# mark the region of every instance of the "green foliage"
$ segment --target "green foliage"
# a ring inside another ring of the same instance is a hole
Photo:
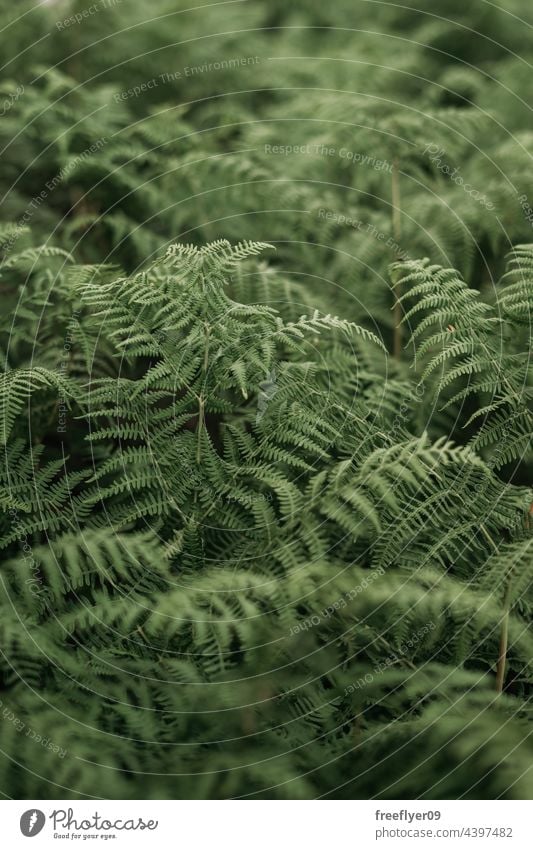
[[[3,219],[0,229],[1,344],[0,426],[4,460],[0,474],[0,789],[16,798],[526,798],[531,797],[532,576],[531,331],[533,256],[527,208],[531,138],[523,112],[527,90],[519,59],[532,49],[512,14],[528,15],[519,0],[505,7],[440,0],[438,17],[408,4],[251,2],[201,7],[156,0],[149,5],[119,3],[66,27],[60,23],[84,8],[73,1],[0,9],[8,40],[2,90],[8,98],[1,118]],[[513,110],[497,79],[515,92]]]

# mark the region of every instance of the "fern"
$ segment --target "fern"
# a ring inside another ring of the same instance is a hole
[[[63,30],[57,22],[77,12],[77,3],[29,3],[0,9],[5,52],[0,91],[2,218],[0,225],[1,354],[0,589],[0,789],[10,798],[526,799],[531,797],[532,572],[531,325],[533,267],[529,47],[524,0],[508,0],[505,7],[440,0],[439,15],[404,4],[294,2],[189,4],[153,0],[150,6],[116,3]],[[179,45],[179,67],[168,67],[171,46]]]

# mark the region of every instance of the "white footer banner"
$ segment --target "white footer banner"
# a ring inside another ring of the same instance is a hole
[[[18,801],[6,800],[0,803],[0,840],[3,847],[31,846],[35,848],[76,844],[80,845],[128,847],[183,847],[187,849],[264,849],[323,849],[334,844],[344,849],[365,849],[369,847],[407,847],[417,849],[457,846],[461,849],[488,847],[533,849],[533,803],[529,801],[443,801],[429,802],[389,801],[161,801],[154,800],[114,801]]]

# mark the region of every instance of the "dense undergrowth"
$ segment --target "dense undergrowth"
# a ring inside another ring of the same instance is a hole
[[[532,670],[531,312],[533,304],[531,73],[531,12],[525,1],[421,4],[373,2],[225,2],[197,8],[187,2],[124,2],[85,3],[2,4],[1,146],[2,438],[0,616],[0,790],[14,798],[529,798],[533,792],[530,694]]]

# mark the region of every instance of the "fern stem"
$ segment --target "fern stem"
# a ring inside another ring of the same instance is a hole
[[[496,674],[496,693],[500,695],[503,691],[505,676],[508,642],[509,610],[508,600],[510,585],[510,580],[505,593],[504,606],[504,610],[501,623],[500,634],[499,651]]]
[[[198,415],[197,438],[197,444],[196,459],[198,466],[201,461],[201,447],[202,435],[205,425],[205,398],[202,392],[198,397]],[[202,376],[204,388],[207,374],[209,357],[210,331],[210,326],[205,322],[205,344],[202,371]]]
[[[208,361],[210,338],[210,330],[211,330],[210,326],[206,322],[205,327],[205,344],[203,366],[203,375],[205,379],[207,373],[208,365]]]
[[[392,221],[393,237],[398,248],[400,247],[401,233],[401,201],[398,160],[394,157],[392,172],[392,182],[391,186],[392,194]],[[398,287],[396,291],[396,300],[394,306],[394,328],[393,353],[396,359],[401,359],[402,351],[402,328],[401,323],[403,315],[402,307],[400,302],[401,292]]]
[[[503,600],[503,611],[500,628],[500,635],[498,657],[496,672],[496,693],[500,695],[503,691],[505,675],[508,644],[509,610],[509,601],[512,575],[509,574]],[[480,528],[498,555],[498,547],[484,525],[481,523]]]
[[[503,692],[505,677],[508,642],[509,617],[510,611],[510,600],[512,576],[512,569],[508,576],[503,602],[503,612],[500,630],[500,637],[499,650],[496,674],[496,689],[498,695]]]
[[[202,434],[205,422],[205,402],[203,396],[199,396],[198,403],[198,415],[197,438],[197,442],[196,459],[198,466],[201,461],[201,450]]]

